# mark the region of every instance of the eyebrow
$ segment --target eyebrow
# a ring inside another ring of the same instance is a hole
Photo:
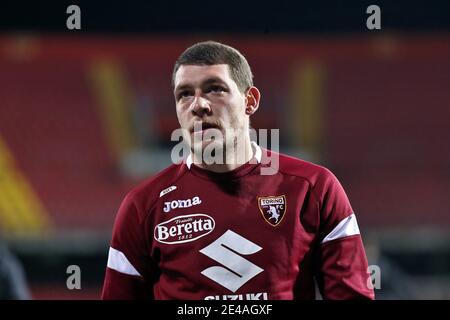
[[[201,86],[210,85],[208,84],[216,83],[220,83],[226,85],[226,84],[221,78],[217,77],[212,77],[208,78],[201,83]],[[178,92],[183,90],[192,88],[192,85],[188,84],[182,84],[175,88],[174,92]]]

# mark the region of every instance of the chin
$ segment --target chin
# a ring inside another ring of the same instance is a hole
[[[225,152],[225,143],[222,141],[215,141],[209,140],[211,141],[204,141],[198,142],[195,144],[191,145],[191,151],[197,154],[202,156],[202,158],[205,158],[211,155],[214,157],[216,153],[214,152],[216,151],[220,151],[223,155]]]
[[[198,149],[205,150],[205,148],[208,148],[208,150],[224,148],[225,147],[225,143],[223,141],[219,141],[209,140],[208,141],[204,141],[198,142],[195,144],[194,145],[194,149]]]

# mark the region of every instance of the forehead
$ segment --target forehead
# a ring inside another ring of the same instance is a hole
[[[195,86],[199,85],[205,81],[213,78],[217,78],[228,84],[234,82],[231,78],[229,71],[229,68],[227,64],[219,64],[215,65],[181,65],[179,69],[177,70],[174,81],[175,88],[186,85]]]

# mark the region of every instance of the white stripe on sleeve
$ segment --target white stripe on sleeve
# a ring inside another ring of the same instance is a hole
[[[137,271],[122,252],[111,247],[110,246],[107,265],[108,269],[109,268],[117,271],[121,273],[129,275],[140,276],[139,272]]]
[[[351,214],[351,215],[344,219],[323,239],[322,244],[332,240],[334,240],[345,237],[360,234],[355,214]]]

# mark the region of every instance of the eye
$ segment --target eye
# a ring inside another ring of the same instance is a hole
[[[177,99],[180,100],[180,99],[188,97],[192,95],[192,93],[188,90],[184,90],[180,92],[179,92],[177,96]]]
[[[218,85],[213,85],[208,88],[207,92],[220,93],[224,92],[227,90],[223,87]]]

